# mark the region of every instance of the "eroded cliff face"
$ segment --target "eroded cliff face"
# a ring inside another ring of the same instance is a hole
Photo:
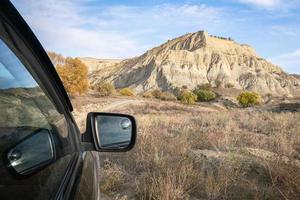
[[[142,56],[122,61],[118,65],[118,69],[114,73],[100,78],[113,82],[117,88],[126,87],[132,87],[140,92],[153,89],[172,90],[178,87],[186,86],[191,89],[195,88],[198,84],[211,83],[213,86],[224,87],[230,86],[238,89],[245,89],[255,91],[263,94],[284,95],[288,95],[292,96],[295,92],[299,92],[300,81],[297,77],[286,74],[280,67],[276,66],[257,55],[254,49],[247,45],[239,44],[229,39],[210,36],[205,31],[201,31],[194,33],[190,33],[174,39],[167,42],[146,52]]]

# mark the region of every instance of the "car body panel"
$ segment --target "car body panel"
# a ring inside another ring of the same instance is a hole
[[[100,163],[99,154],[96,152],[92,152],[88,151],[83,154],[83,158],[84,160],[82,170],[81,178],[79,184],[77,185],[77,189],[75,193],[74,199],[78,200],[85,199],[93,199],[97,200],[100,199],[100,192],[99,181],[98,179],[99,175],[98,173],[100,169]],[[93,187],[93,189],[88,188],[87,186]]]

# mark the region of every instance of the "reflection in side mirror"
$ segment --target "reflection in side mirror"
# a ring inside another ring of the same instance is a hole
[[[127,117],[113,116],[96,116],[96,129],[98,137],[99,146],[104,149],[123,149],[128,147],[130,143],[132,135],[132,126],[131,122]]]
[[[27,175],[48,164],[55,160],[55,152],[53,140],[51,135],[49,131],[45,129],[40,129],[27,137],[10,149],[6,155],[7,165],[8,168],[13,170],[17,175]]]
[[[96,150],[101,151],[126,151],[130,150],[133,146],[135,142],[136,134],[136,123],[134,117],[129,115],[109,113],[89,113],[88,118],[87,128],[87,132],[92,134],[94,143]]]

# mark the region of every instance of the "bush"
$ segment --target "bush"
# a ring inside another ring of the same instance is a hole
[[[212,87],[210,83],[205,83],[207,84],[198,85],[193,92],[193,93],[197,95],[197,100],[199,101],[203,101],[208,102],[206,101],[211,101],[217,98],[217,94],[212,90]]]
[[[146,93],[145,91],[142,95],[142,97],[147,98],[153,98],[154,96],[153,97],[152,92],[148,91]]]
[[[162,92],[160,98],[162,100],[169,101],[176,100],[175,94],[174,96],[172,93],[168,92]]]
[[[192,92],[188,90],[182,90],[179,95],[178,98],[182,103],[191,104],[195,103],[197,100],[197,96]]]
[[[202,101],[206,102],[211,101],[217,98],[217,97],[216,93],[210,90],[200,90],[202,89],[195,91],[194,92],[197,96],[198,101]]]
[[[135,95],[132,89],[128,88],[124,88],[120,90],[119,93],[124,96],[135,96]]]
[[[56,69],[60,77],[67,92],[71,94],[72,95],[77,94],[81,94],[85,93],[88,89],[89,88],[88,77],[87,78],[88,71],[87,66],[78,59],[76,57],[75,59],[71,58],[66,58],[64,64],[57,64]]]
[[[169,92],[163,92],[159,90],[154,90],[151,92],[151,96],[158,99],[167,101],[176,100],[176,99],[175,95]]]
[[[97,90],[99,95],[102,96],[107,96],[111,95],[115,93],[115,88],[112,84],[104,82],[100,83],[95,86],[94,87],[95,90]]]
[[[207,83],[199,85],[195,88],[195,92],[197,90],[212,90],[212,87],[210,83]]]
[[[252,92],[244,92],[240,94],[237,98],[237,99],[239,103],[242,107],[248,107],[256,105],[259,105],[261,102],[261,98],[259,94]]]
[[[151,92],[152,96],[158,99],[160,99],[162,94],[162,91],[161,91],[157,89],[155,90],[154,90]]]

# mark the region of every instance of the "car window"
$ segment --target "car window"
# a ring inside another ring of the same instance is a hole
[[[0,152],[1,156],[0,163],[0,199],[51,199],[58,189],[62,178],[68,165],[71,160],[74,147],[68,129],[66,118],[56,110],[55,106],[47,95],[41,88],[38,83],[39,81],[37,77],[33,77],[22,63],[1,39],[0,42],[0,139]]]

